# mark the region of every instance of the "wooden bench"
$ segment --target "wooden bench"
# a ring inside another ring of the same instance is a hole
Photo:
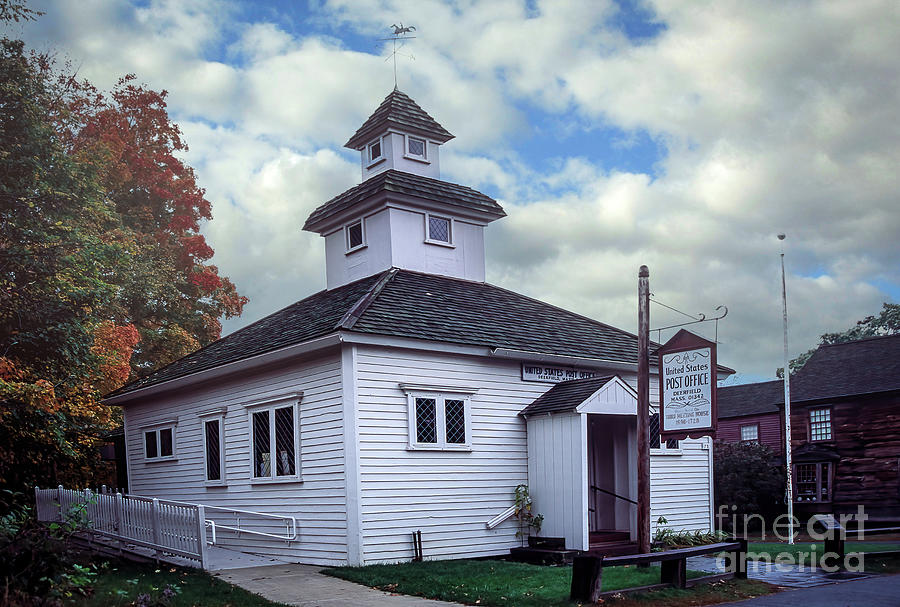
[[[730,553],[729,573],[703,577],[702,581],[729,579],[733,577],[746,578],[746,564],[747,540],[740,539],[730,542],[723,542],[701,546],[641,554],[607,557],[602,554],[587,552],[574,558],[570,600],[595,603],[602,595],[602,571],[604,567],[631,565],[648,565],[654,562],[661,563],[661,584],[629,589],[627,591],[647,590],[667,587],[686,588],[688,584],[686,573],[686,559],[690,557],[723,552]]]

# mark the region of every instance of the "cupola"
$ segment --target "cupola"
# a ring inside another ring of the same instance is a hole
[[[321,234],[325,238],[327,287],[331,289],[393,267],[477,281],[485,280],[484,226],[506,214],[495,200],[471,188],[440,180],[439,146],[454,137],[408,96],[395,88],[344,146],[361,152],[362,183],[329,200],[311,213],[302,229]]]
[[[454,137],[407,95],[395,88],[344,146],[361,152],[362,180],[384,171],[394,169],[434,178],[440,178],[439,161],[439,146]]]

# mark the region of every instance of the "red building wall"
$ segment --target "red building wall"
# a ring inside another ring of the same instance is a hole
[[[759,424],[759,442],[766,445],[779,455],[783,454],[784,449],[782,416],[780,412],[774,413],[763,414],[721,419],[718,420],[716,439],[728,442],[741,442],[741,436],[740,428],[744,425]]]

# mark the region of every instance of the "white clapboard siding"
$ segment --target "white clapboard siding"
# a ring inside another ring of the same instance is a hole
[[[587,444],[586,415],[574,413],[561,413],[550,416],[534,416],[528,420],[529,486],[533,502],[533,512],[544,516],[542,535],[549,537],[564,537],[567,549],[587,550],[589,541],[587,528],[588,498]]]
[[[654,533],[659,516],[667,519],[666,527],[677,530],[708,531],[714,528],[712,517],[712,458],[711,441],[707,438],[681,441],[680,454],[651,454],[651,527]]]
[[[413,555],[412,531],[421,530],[424,555],[426,559],[471,557],[501,554],[520,544],[515,521],[511,519],[488,531],[484,524],[513,504],[515,486],[527,482],[528,468],[525,423],[517,413],[548,389],[550,384],[522,382],[519,362],[374,347],[358,347],[360,472],[363,551],[365,563],[409,560]],[[478,388],[472,399],[472,452],[408,451],[408,404],[400,383]]]
[[[343,443],[343,423],[340,356],[334,354],[266,371],[235,377],[193,390],[184,390],[125,407],[125,418],[131,494],[297,517],[299,540],[290,543],[275,539],[220,531],[218,539],[223,545],[292,561],[326,565],[347,564],[347,522]],[[299,409],[301,482],[250,484],[250,437],[247,404],[300,391],[303,395]],[[223,406],[226,411],[224,421],[226,487],[205,487],[202,420],[198,415]],[[176,421],[175,440],[176,460],[152,462],[144,461],[142,428],[167,421]],[[280,521],[248,520],[242,524],[252,524],[253,529],[279,534],[285,534],[285,524]],[[227,518],[224,514],[210,511],[207,518]]]

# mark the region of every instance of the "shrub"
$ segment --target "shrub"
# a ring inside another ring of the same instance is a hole
[[[96,575],[92,566],[81,566],[75,562],[75,556],[68,546],[67,539],[78,528],[74,522],[46,526],[36,521],[30,508],[12,504],[21,503],[21,495],[2,490],[0,497],[0,554],[0,604],[14,606],[56,606],[78,594],[86,594]],[[70,517],[67,521],[74,521],[75,517]]]
[[[715,500],[718,513],[726,515],[721,521],[723,529],[735,532],[744,532],[744,515],[757,515],[769,523],[785,510],[785,480],[784,467],[778,456],[767,446],[755,442],[741,443],[731,443],[716,441],[714,453]],[[736,516],[738,528],[733,529]],[[760,523],[759,518],[754,518],[755,523]]]

